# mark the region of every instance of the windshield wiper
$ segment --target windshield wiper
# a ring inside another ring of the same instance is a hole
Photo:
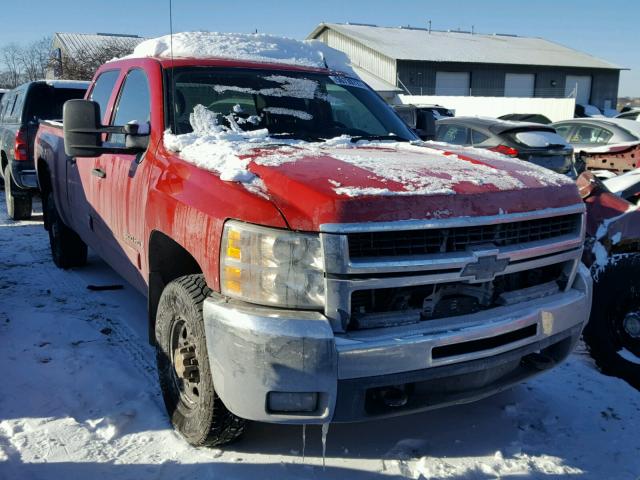
[[[361,140],[380,141],[389,140],[401,142],[406,142],[410,140],[403,138],[396,135],[357,135],[351,137],[350,140],[353,144],[354,143]]]
[[[309,134],[295,133],[275,133],[270,135],[271,137],[281,139],[290,139],[306,141],[311,142],[315,142],[326,141],[326,138]]]

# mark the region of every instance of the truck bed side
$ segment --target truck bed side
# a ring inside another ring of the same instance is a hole
[[[39,185],[44,200],[50,191],[54,192],[56,205],[58,206],[58,213],[66,224],[71,224],[67,214],[68,210],[68,205],[66,171],[69,159],[64,151],[64,143],[62,123],[53,121],[42,121],[36,135],[34,147],[34,157]]]

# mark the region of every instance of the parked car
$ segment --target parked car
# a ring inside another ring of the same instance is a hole
[[[15,220],[30,218],[32,211],[32,195],[38,189],[33,159],[33,143],[40,120],[62,119],[62,109],[65,101],[83,97],[90,82],[64,81],[57,81],[36,81],[26,83],[6,93],[0,102],[0,174],[3,178],[8,216]]]
[[[422,140],[433,140],[436,133],[436,121],[442,118],[454,117],[454,111],[438,105],[393,105],[394,109],[406,124],[417,133]]]
[[[606,118],[605,116],[599,108],[593,105],[587,104],[576,104],[574,111],[574,118]]]
[[[600,119],[575,119],[556,122],[551,125],[567,141],[573,145],[576,153],[576,160],[579,168],[595,171],[608,171],[618,174],[630,171],[638,167],[638,155],[640,151],[640,122],[626,119],[610,118]]]
[[[589,321],[584,332],[584,339],[597,364],[605,374],[621,377],[640,389],[640,210],[634,206],[640,186],[640,175],[626,175],[624,185],[616,185],[614,181],[624,176],[602,182],[591,172],[584,172],[577,181],[587,209],[586,228],[587,234],[583,258],[584,263],[590,268],[593,278],[593,306]],[[623,198],[626,191],[635,200],[632,204]],[[616,195],[610,190],[609,186],[622,188]]]
[[[627,111],[620,113],[615,117],[614,118],[630,120],[640,121],[640,109],[635,108],[637,109],[631,109]]]
[[[148,298],[150,339],[156,347],[159,378],[167,411],[176,429],[193,445],[222,445],[241,435],[245,419],[287,424],[322,424],[389,417],[476,400],[502,390],[561,362],[573,349],[587,319],[591,302],[591,277],[581,262],[584,206],[574,182],[533,165],[451,146],[412,144],[417,139],[377,94],[359,80],[326,69],[246,59],[248,47],[243,43],[244,59],[209,59],[182,57],[132,58],[109,62],[98,70],[85,100],[71,100],[64,105],[64,125],[43,121],[36,138],[37,170],[54,263],[63,268],[83,266],[87,259],[87,244]],[[212,33],[206,44],[222,40]],[[162,51],[152,43],[145,51]]]
[[[505,114],[497,118],[501,120],[526,122],[537,123],[547,125],[553,122],[549,118],[541,114],[537,114],[533,113],[529,114],[525,113],[516,113],[512,114]]]
[[[437,122],[436,141],[465,146],[470,146],[492,150],[508,156],[525,160],[563,174],[573,174],[573,148],[555,132],[554,128],[535,123],[518,122],[479,117],[455,117],[448,119],[442,119]]]

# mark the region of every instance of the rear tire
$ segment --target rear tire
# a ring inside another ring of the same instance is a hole
[[[7,208],[8,217],[14,220],[21,220],[30,219],[32,212],[32,198],[31,193],[25,190],[22,190],[16,185],[11,176],[11,171],[8,164],[3,172],[4,178],[5,199]]]
[[[174,428],[193,446],[215,446],[227,444],[237,439],[243,432],[245,421],[229,411],[216,394],[213,384],[206,344],[203,317],[203,302],[211,291],[207,286],[203,275],[187,275],[170,282],[163,291],[158,306],[155,329],[157,349],[157,363],[160,384],[166,408]]]
[[[622,378],[637,388],[640,388],[640,334],[638,330],[640,323],[640,255],[636,254],[621,258],[615,264],[607,265],[594,282],[593,305],[590,319],[584,331],[584,338],[592,356],[603,373]]]
[[[75,231],[66,226],[58,214],[52,191],[48,192],[44,203],[45,211],[45,224],[48,225],[48,230],[52,257],[56,266],[63,269],[82,266],[86,264],[87,260],[87,246],[77,234]]]

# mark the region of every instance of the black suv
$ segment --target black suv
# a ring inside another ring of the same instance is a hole
[[[37,189],[37,184],[33,156],[34,141],[40,120],[54,120],[62,118],[62,110],[64,102],[70,99],[83,98],[89,83],[77,81],[53,80],[51,81],[37,81],[26,83],[4,94],[0,103],[0,176],[4,178],[4,183],[7,211],[10,218],[17,220],[30,218],[32,210],[32,195]]]

